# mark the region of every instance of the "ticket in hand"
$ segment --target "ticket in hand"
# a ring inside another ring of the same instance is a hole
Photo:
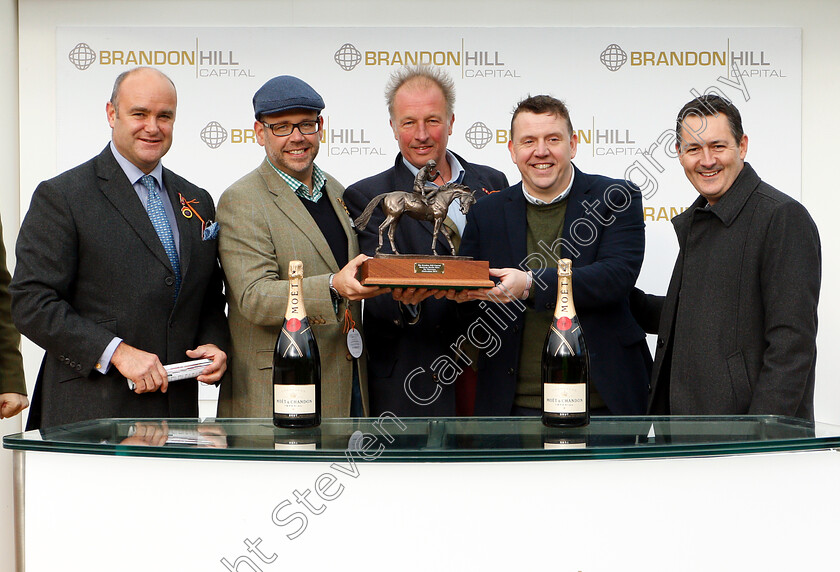
[[[194,378],[201,374],[201,373],[206,366],[212,363],[211,359],[204,358],[175,364],[164,365],[167,375],[168,382],[176,381],[186,379]],[[137,385],[131,380],[127,380],[129,389],[133,391]]]

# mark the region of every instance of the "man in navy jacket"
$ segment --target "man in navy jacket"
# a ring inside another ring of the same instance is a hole
[[[472,306],[470,321],[491,328],[501,343],[488,346],[480,355],[475,415],[535,415],[541,413],[539,362],[542,346],[555,305],[557,292],[557,259],[570,258],[573,263],[573,298],[590,353],[592,414],[641,414],[645,412],[651,361],[644,334],[631,315],[628,298],[642,265],[644,250],[644,229],[641,194],[631,182],[583,173],[571,163],[576,153],[577,139],[563,101],[543,95],[526,98],[516,107],[511,124],[510,154],[522,175],[522,182],[477,203],[470,211],[459,254],[490,261],[491,274],[501,280],[494,289],[457,294],[457,300],[482,300]]]
[[[394,294],[398,301],[388,294],[366,300],[364,312],[365,332],[369,358],[368,367],[371,414],[376,416],[387,410],[401,416],[435,416],[456,414],[455,384],[439,378],[435,364],[455,355],[450,346],[454,340],[457,324],[454,313],[445,300],[423,298],[431,293],[423,290],[408,289]],[[412,192],[416,173],[431,160],[436,160],[437,177],[430,185],[437,186],[450,182],[463,183],[475,192],[478,199],[488,192],[508,187],[504,173],[485,166],[472,164],[446,148],[454,120],[454,84],[448,76],[437,68],[409,67],[394,72],[386,88],[391,127],[401,149],[392,168],[356,183],[346,189],[344,199],[352,216],[357,218],[372,198],[382,193],[398,190]],[[401,254],[431,254],[432,223],[403,216],[396,230],[395,243]],[[372,256],[378,244],[378,228],[385,218],[378,208],[359,238],[360,251]],[[445,223],[457,236],[463,232],[464,219],[454,200]],[[437,252],[448,253],[449,248],[441,233],[437,240]],[[390,245],[386,239],[382,252],[390,253]]]

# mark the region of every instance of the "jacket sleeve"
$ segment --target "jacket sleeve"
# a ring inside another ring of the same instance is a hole
[[[600,236],[596,258],[593,263],[575,268],[573,274],[573,287],[575,304],[578,309],[590,309],[620,302],[628,297],[640,272],[644,257],[645,239],[641,193],[634,184],[623,186],[631,203],[624,209],[610,207],[608,201],[604,200],[602,205],[590,207],[594,215],[585,217],[592,221]],[[553,296],[556,296],[556,280]]]
[[[638,288],[634,287],[630,294],[629,300],[631,313],[638,324],[649,334],[659,334],[659,329],[660,319],[665,300],[665,297],[651,294],[647,294]]]
[[[75,363],[79,375],[88,376],[106,347],[115,336],[112,332],[93,321],[78,314],[71,304],[79,257],[77,230],[72,207],[64,193],[50,182],[43,182],[36,188],[27,214],[21,226],[16,248],[17,266],[10,287],[12,299],[12,317],[19,331],[48,352],[63,357],[66,363]]]
[[[26,389],[21,355],[19,349],[20,335],[12,323],[10,304],[9,283],[11,278],[6,265],[6,252],[2,240],[2,227],[0,223],[0,393],[13,393],[26,394]]]
[[[753,396],[749,410],[750,414],[779,414],[796,415],[810,377],[816,357],[817,311],[821,277],[821,249],[818,231],[810,216],[800,203],[790,202],[781,205],[775,211],[767,232],[761,263],[762,298],[764,310],[764,339],[766,344],[761,370],[753,390]]]

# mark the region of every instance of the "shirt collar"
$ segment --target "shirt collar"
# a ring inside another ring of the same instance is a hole
[[[526,186],[524,180],[522,183],[522,191],[525,198],[528,202],[534,205],[544,205],[557,203],[565,199],[571,191],[575,176],[575,170],[572,165],[571,171],[571,175],[569,183],[566,189],[559,195],[550,201],[544,201],[532,195],[526,190]]]
[[[117,162],[125,174],[132,185],[135,185],[145,173],[139,168],[117,151],[112,139],[110,143],[110,148]],[[156,180],[160,189],[163,189],[162,172],[162,164],[159,160],[157,164],[149,174]]]
[[[283,179],[298,196],[316,202],[321,198],[326,181],[326,174],[317,165],[313,164],[313,172],[312,179],[314,188],[310,190],[307,185],[275,167],[271,161],[267,159],[268,162],[279,176]]]
[[[446,183],[456,182],[461,184],[465,175],[465,170],[453,153],[446,149],[446,156],[452,175],[450,181],[446,181]],[[404,165],[408,168],[412,175],[416,177],[419,171],[419,169],[406,160],[403,155],[402,160]],[[427,182],[427,185],[438,186],[431,182]]]

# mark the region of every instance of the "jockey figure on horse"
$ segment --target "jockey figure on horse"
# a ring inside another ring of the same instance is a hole
[[[438,191],[439,187],[435,186],[429,187],[425,186],[427,182],[432,182],[441,174],[436,170],[437,164],[434,159],[430,160],[420,169],[415,177],[413,188],[414,193],[419,194],[426,205],[431,206]]]

